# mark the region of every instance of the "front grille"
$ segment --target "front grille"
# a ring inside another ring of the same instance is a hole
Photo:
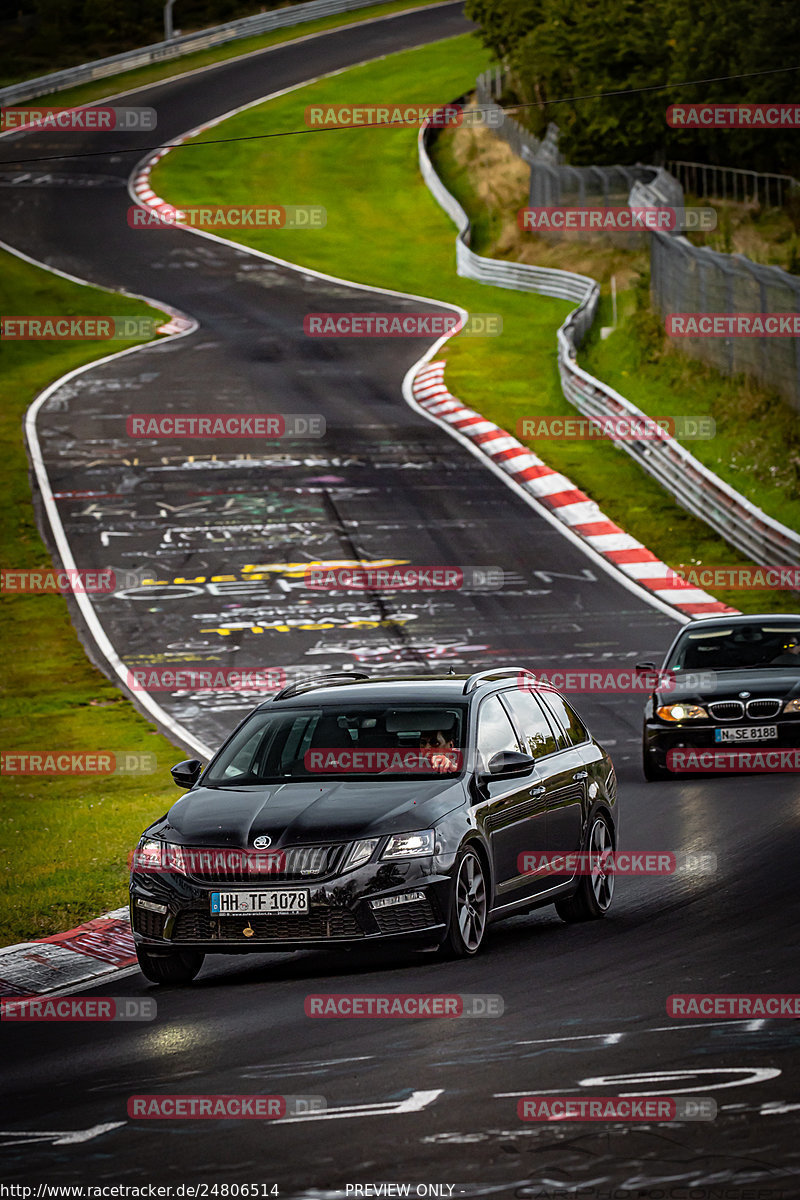
[[[273,916],[247,915],[218,917],[201,910],[184,911],[178,915],[172,935],[172,941],[186,943],[220,941],[256,944],[260,942],[296,940],[320,940],[343,937],[362,937],[364,933],[353,914],[348,909],[319,906],[307,913],[289,917],[280,913]],[[246,936],[244,929],[253,929],[253,934]]]
[[[743,717],[745,709],[743,703],[738,700],[723,701],[713,702],[708,705],[708,709],[711,716],[717,719],[724,720],[734,720]]]
[[[424,900],[395,905],[373,911],[373,915],[381,933],[386,934],[405,933],[435,925],[436,921],[429,900]]]
[[[164,915],[140,908],[134,903],[133,910],[133,925],[134,931],[148,938],[161,938],[163,934]]]
[[[770,718],[778,715],[781,709],[782,704],[781,700],[773,698],[762,698],[748,701],[746,705],[746,711],[748,716],[752,718]]]
[[[233,849],[187,847],[185,851],[186,871],[187,877],[205,883],[225,883],[282,882],[321,879],[337,873],[347,849],[347,843],[328,845],[291,847],[286,850],[272,850],[259,853]],[[282,855],[281,870],[271,870],[271,855]]]

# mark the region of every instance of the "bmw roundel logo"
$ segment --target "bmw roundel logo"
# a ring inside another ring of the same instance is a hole
[[[263,849],[268,848],[271,844],[272,839],[269,836],[263,835],[255,838],[253,845],[258,849]]]
[[[747,699],[750,697],[751,693],[748,691],[743,691],[739,693],[739,697],[742,699]]]

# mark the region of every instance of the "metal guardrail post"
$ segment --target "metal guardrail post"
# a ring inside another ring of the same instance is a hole
[[[166,0],[164,7],[164,38],[166,42],[170,42],[174,39],[173,16],[172,12],[175,0]]]

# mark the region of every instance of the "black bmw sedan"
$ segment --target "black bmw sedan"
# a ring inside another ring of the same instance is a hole
[[[131,918],[139,963],[146,977],[158,983],[189,983],[208,954],[277,951],[393,942],[465,957],[480,951],[489,923],[552,902],[565,922],[603,917],[612,902],[613,873],[603,868],[604,853],[616,849],[616,780],[611,760],[559,693],[536,685],[524,668],[510,667],[469,676],[374,682],[351,673],[290,685],[247,715],[207,766],[194,759],[173,768],[173,779],[188,792],[146,830],[133,857],[130,890]]]
[[[665,656],[659,681],[665,683],[654,691],[645,706],[643,733],[643,771],[649,781],[664,779],[682,772],[746,769],[788,769],[781,761],[790,757],[768,752],[800,748],[800,615],[745,615],[697,619],[681,629]],[[654,663],[638,663],[639,670],[654,669]],[[742,753],[729,753],[738,747]]]

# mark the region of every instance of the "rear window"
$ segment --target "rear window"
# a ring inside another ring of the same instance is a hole
[[[255,713],[240,729],[203,778],[203,786],[230,787],[321,778],[359,779],[380,777],[433,778],[460,773],[463,762],[464,707],[458,706],[421,706],[395,705],[353,707],[344,712],[318,707],[265,710]]]
[[[557,725],[563,729],[566,736],[567,744],[578,745],[588,740],[589,735],[585,727],[575,711],[564,699],[555,693],[542,690],[536,693],[539,699],[555,717]]]

